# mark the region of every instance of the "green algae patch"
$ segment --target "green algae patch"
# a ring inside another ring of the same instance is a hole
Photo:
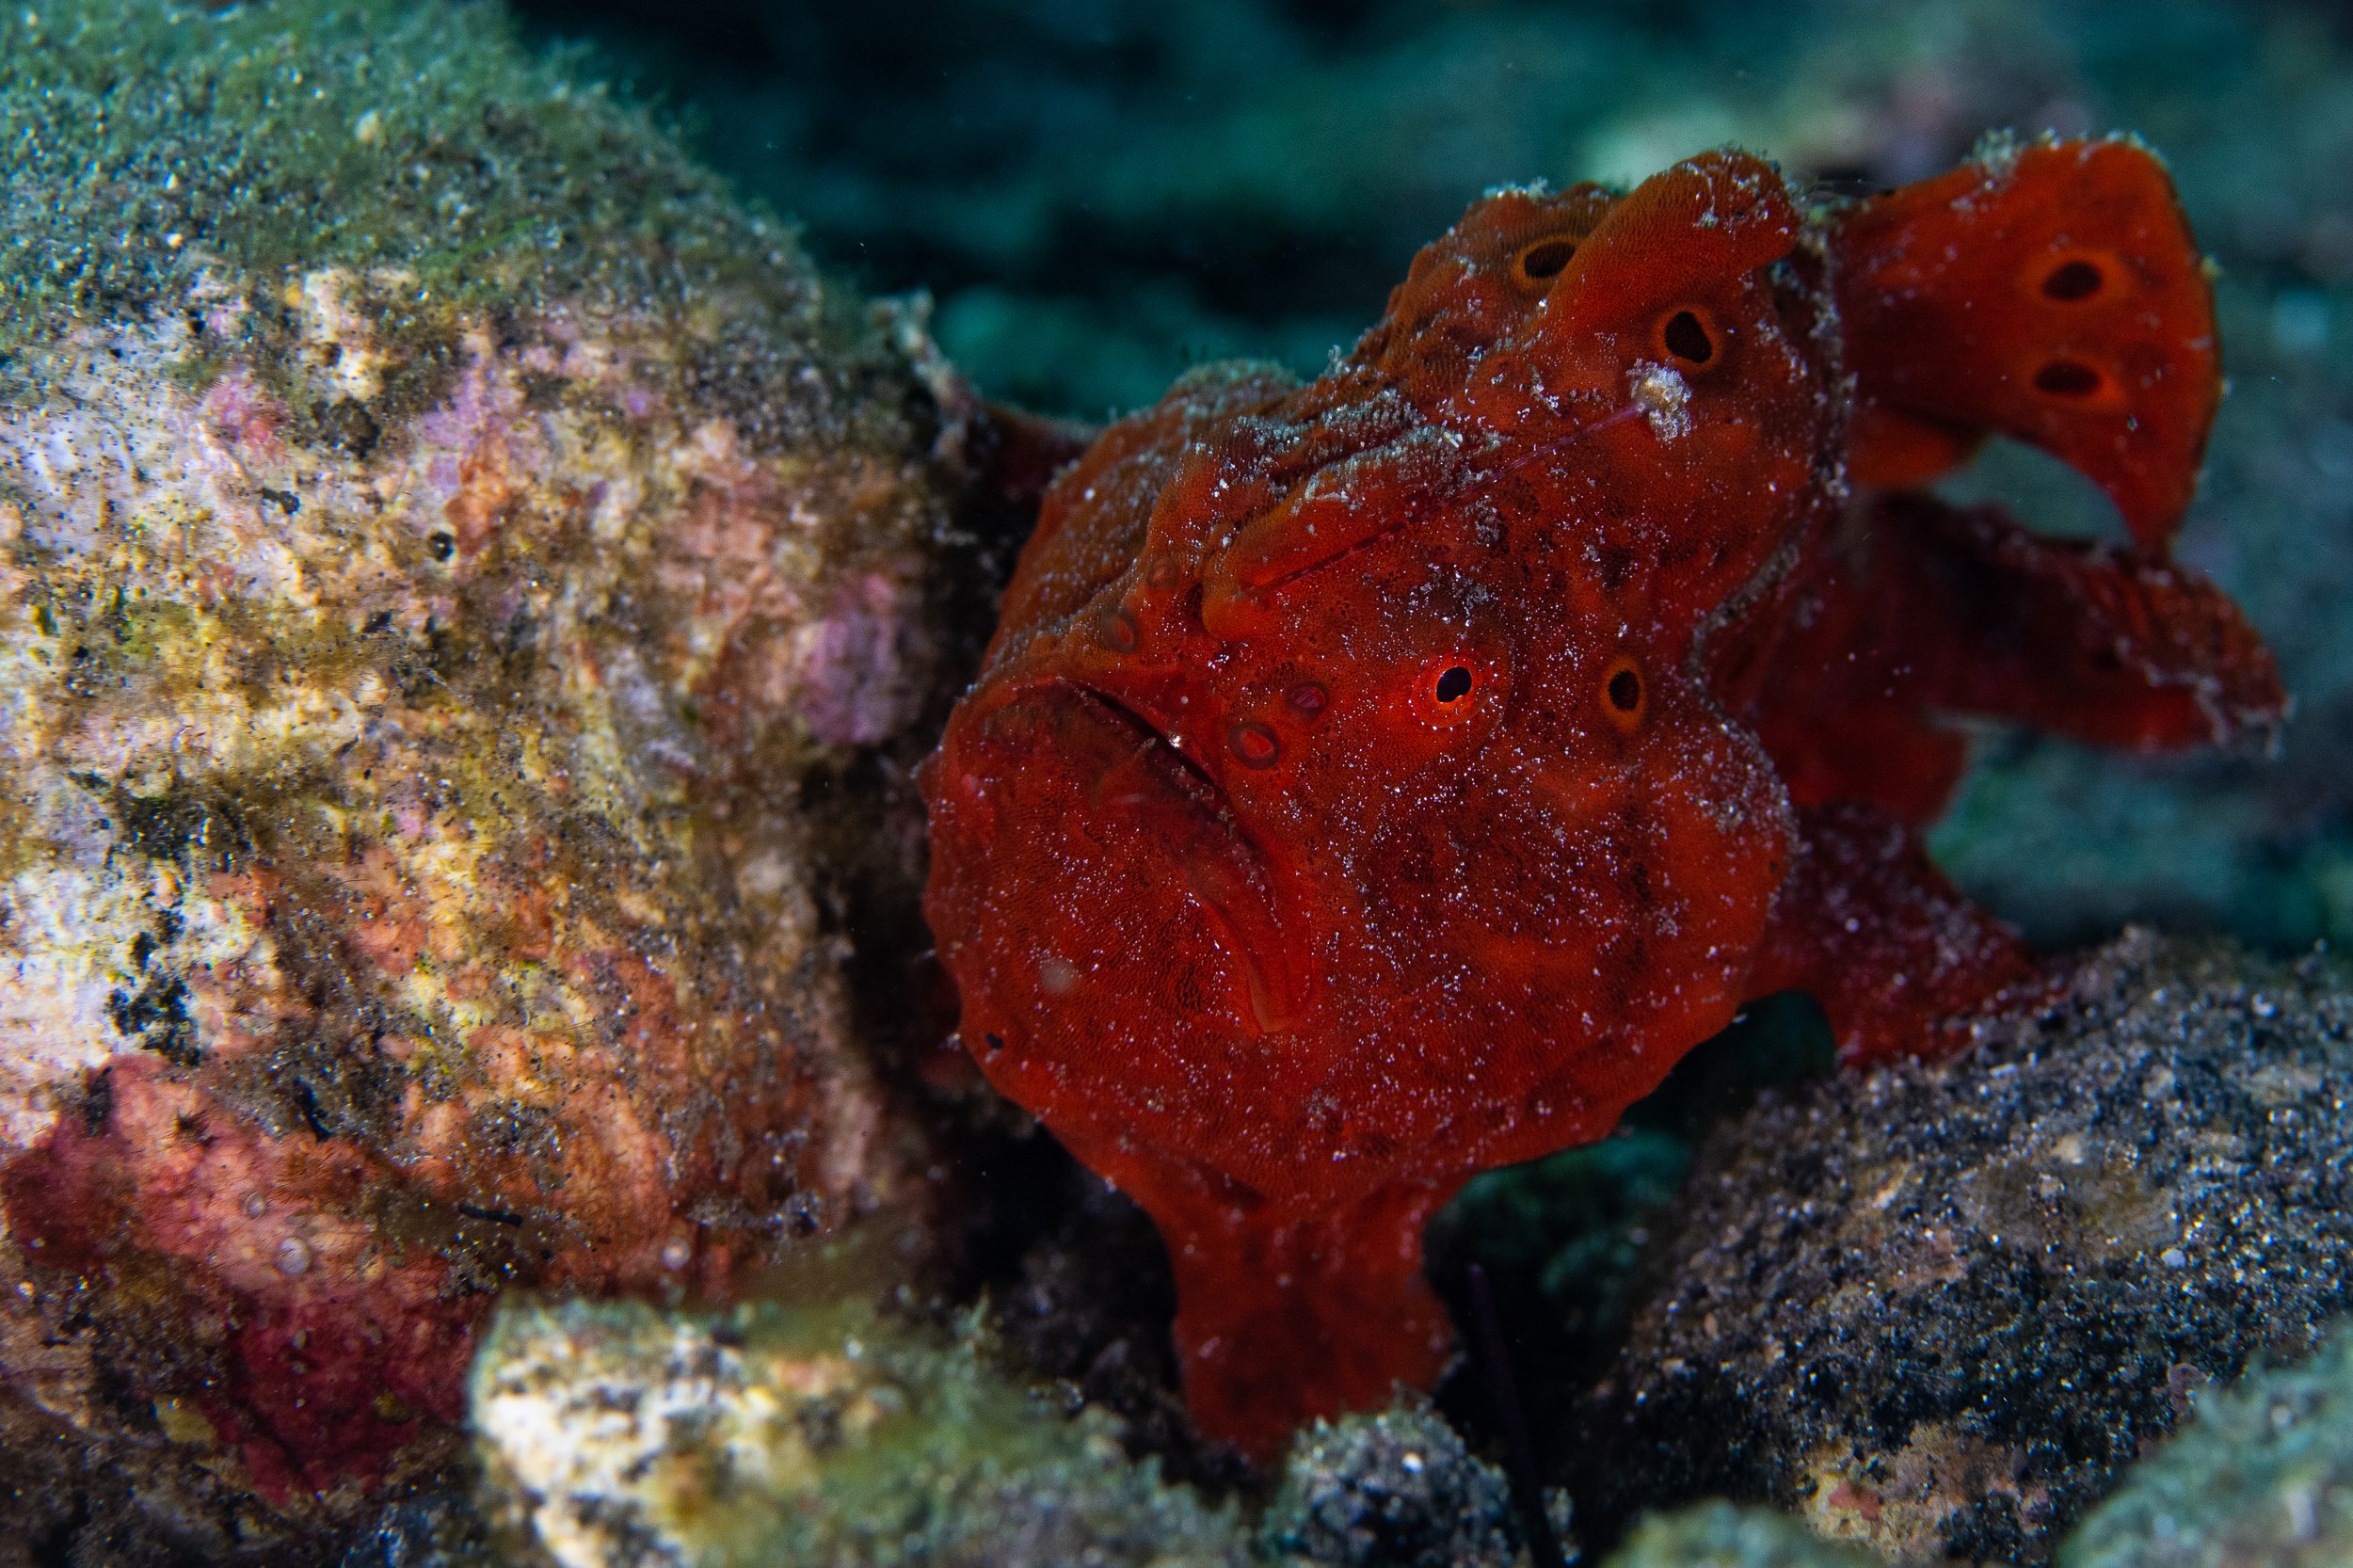
[[[992,1370],[976,1313],[948,1337],[856,1307],[742,1306],[727,1316],[664,1315],[642,1304],[509,1304],[488,1336],[472,1380],[472,1418],[488,1476],[506,1500],[509,1525],[528,1530],[566,1568],[639,1561],[648,1545],[664,1560],[708,1568],[777,1562],[973,1564],[1009,1562],[1234,1568],[1249,1560],[1234,1510],[1209,1508],[1188,1489],[1161,1484],[1153,1461],[1128,1462],[1099,1412],[1067,1417]]]
[[[519,48],[499,13],[475,5],[295,2],[218,9],[116,0],[71,0],[0,14],[0,142],[11,166],[0,209],[0,353],[74,323],[132,315],[182,301],[208,272],[277,275],[332,266],[386,274],[383,324],[394,336],[447,337],[445,308],[594,294],[666,305],[712,289],[739,289],[793,311],[806,303],[806,273],[785,228],[727,203],[721,181],[685,157],[649,117]]]

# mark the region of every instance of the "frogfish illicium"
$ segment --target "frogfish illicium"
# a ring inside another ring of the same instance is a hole
[[[2286,703],[2265,645],[2220,592],[2167,556],[2221,392],[2210,283],[2161,164],[2132,140],[1993,143],[1951,174],[1871,199],[1816,201],[1754,155],[1710,152],[1619,194],[1595,185],[1494,192],[1415,260],[1379,323],[1313,382],[1251,364],[1191,373],[1155,407],[1113,424],[1048,489],[979,677],[923,776],[934,856],[926,908],[961,1002],[961,1035],[989,1080],[1152,1214],[1173,1256],[1186,1397],[1201,1429],[1264,1457],[1305,1416],[1376,1403],[1443,1370],[1451,1333],[1419,1266],[1422,1224],[1474,1172],[1594,1139],[1752,998],[1812,992],[1850,1061],[1955,1048],[1972,1008],[2040,984],[2028,952],[1939,875],[1917,838],[1960,780],[1966,744],[1946,715],[1989,715],[2112,746],[2174,748],[2267,731]],[[1921,490],[1996,433],[2043,448],[2106,491],[2131,542],[2064,542]]]

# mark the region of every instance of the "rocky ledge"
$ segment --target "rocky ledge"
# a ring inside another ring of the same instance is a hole
[[[62,1560],[227,1560],[305,1550],[458,1454],[468,1361],[499,1288],[712,1294],[848,1215],[898,1213],[921,1243],[926,1139],[877,1080],[842,973],[859,911],[909,906],[920,872],[920,810],[904,781],[952,672],[975,426],[912,315],[844,297],[822,284],[785,226],[743,210],[647,119],[523,52],[487,8],[283,4],[225,9],[89,1],[0,17],[0,1511]]]

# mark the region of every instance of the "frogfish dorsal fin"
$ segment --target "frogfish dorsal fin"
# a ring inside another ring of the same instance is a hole
[[[2162,164],[2135,141],[2111,139],[2041,143],[1982,157],[1943,176],[1856,205],[1835,220],[1831,235],[1836,295],[1858,399],[1849,464],[1858,482],[1894,487],[1918,483],[1963,459],[1986,432],[2004,433],[2052,453],[2103,488],[2141,544],[2162,548],[2189,500],[2221,390],[2211,282]]]

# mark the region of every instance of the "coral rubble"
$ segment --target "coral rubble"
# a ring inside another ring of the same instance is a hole
[[[832,296],[782,227],[741,211],[647,120],[522,54],[484,8],[277,5],[222,11],[89,1],[0,17],[0,1372],[17,1521],[78,1561],[290,1550],[366,1513],[372,1496],[450,1458],[472,1340],[500,1286],[708,1291],[846,1213],[922,1204],[922,1146],[851,1043],[837,883],[853,856],[869,882],[911,881],[920,849],[898,778],[942,676],[946,559],[968,427],[941,408],[918,329]]]
[[[1099,1411],[1069,1419],[991,1371],[982,1359],[977,1323],[948,1343],[860,1311],[741,1310],[721,1320],[663,1314],[637,1304],[518,1305],[502,1312],[474,1374],[473,1415],[499,1508],[562,1568],[609,1568],[657,1563],[708,1568],[791,1562],[1072,1565],[1241,1568],[1248,1560],[1233,1510],[1205,1506],[1189,1488],[1161,1486],[1153,1463],[1129,1464]]]

